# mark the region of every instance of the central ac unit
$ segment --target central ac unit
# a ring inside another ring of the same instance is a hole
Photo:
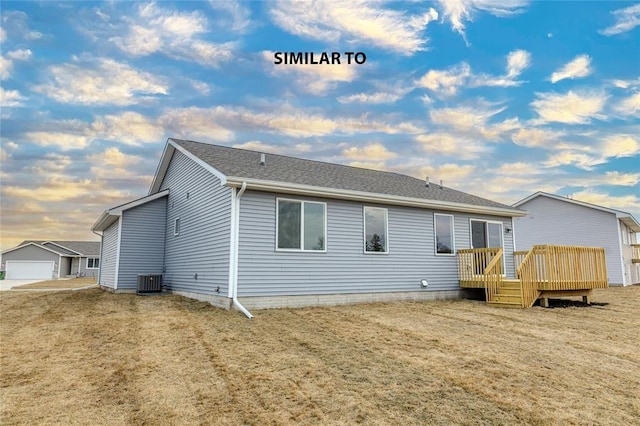
[[[160,292],[162,291],[162,274],[142,275],[141,274],[137,276],[137,294],[149,293]]]

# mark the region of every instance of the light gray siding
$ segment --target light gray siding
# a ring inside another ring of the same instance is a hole
[[[162,274],[164,259],[164,249],[166,222],[167,197],[163,197],[124,211],[121,218],[122,224],[120,255],[120,263],[118,273],[118,290],[137,289],[137,274]],[[86,257],[84,261],[86,267]]]
[[[177,291],[228,296],[231,198],[231,188],[222,187],[219,179],[178,151],[175,151],[160,190],[170,189],[167,208],[165,255],[165,270],[164,281],[169,289]],[[179,235],[174,235],[175,218],[180,218],[181,227]]]
[[[286,198],[327,202],[327,253],[301,252],[284,252],[275,250],[276,194],[248,191],[241,197],[239,249],[238,293],[239,297],[390,292],[456,290],[459,286],[456,256],[436,256],[434,244],[434,211],[425,209],[367,204],[356,202],[290,196]],[[388,208],[388,254],[364,254],[363,249],[363,205]],[[511,219],[454,213],[455,249],[470,248],[470,229],[469,218],[500,220],[511,227]],[[507,269],[513,271],[513,247],[512,234],[504,235],[507,254]],[[427,279],[429,283],[427,290],[421,287],[421,279]]]
[[[117,256],[118,239],[119,219],[103,232],[102,245],[101,267],[100,276],[100,285],[115,289],[116,265],[118,261]]]
[[[518,250],[529,250],[532,245],[541,244],[571,245],[601,247],[605,248],[608,278],[610,284],[619,285],[623,284],[619,238],[618,220],[615,214],[543,196],[538,196],[519,207],[528,211],[528,216],[515,219],[515,230],[516,246]]]
[[[64,256],[60,258],[60,278],[64,278],[65,277],[71,273],[71,259],[72,258]]]
[[[640,265],[632,263],[633,253],[631,245],[635,243],[635,235],[622,221],[618,221],[619,225],[622,244],[622,258],[624,278],[625,279],[624,284],[628,285],[640,283],[640,276],[638,272],[640,269]]]
[[[2,257],[2,270],[6,270],[6,261],[54,261],[53,279],[57,277],[60,264],[60,256],[57,254],[33,245],[27,245],[23,247],[3,254]]]
[[[80,261],[80,265],[79,272],[80,274],[84,274],[84,276],[91,277],[98,277],[99,269],[91,269],[87,268],[87,257],[83,257],[79,259]],[[99,256],[95,256],[95,258],[100,258],[99,257]],[[92,255],[91,258],[94,258]]]

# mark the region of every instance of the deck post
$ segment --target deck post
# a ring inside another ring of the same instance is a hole
[[[546,297],[542,297],[544,298],[540,298],[540,305],[545,308],[549,308],[549,299]]]
[[[583,295],[582,297],[583,303],[590,305],[589,295]]]

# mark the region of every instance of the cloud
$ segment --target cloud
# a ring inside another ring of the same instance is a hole
[[[466,38],[465,29],[465,21],[471,22],[476,14],[480,12],[486,12],[497,17],[506,17],[524,12],[523,8],[528,4],[528,0],[439,0],[440,5],[443,10],[443,21],[448,20],[451,24],[452,29],[460,34],[464,39],[467,44],[469,44]]]
[[[228,0],[224,1],[214,0],[209,0],[209,5],[215,10],[228,14],[231,19],[221,19],[217,21],[220,23],[224,23],[227,28],[233,32],[244,33],[248,32],[254,24],[251,19],[251,12],[249,8],[243,6],[240,1],[234,1]]]
[[[421,78],[415,83],[420,87],[422,87],[445,96],[452,96],[457,94],[458,88],[464,85],[469,77],[472,75],[469,65],[465,63],[462,63],[444,70],[430,70]]]
[[[607,161],[600,156],[587,154],[587,153],[568,150],[563,150],[551,154],[545,162],[543,162],[543,166],[549,168],[569,165],[573,165],[576,167],[587,170],[592,170],[594,166],[605,163]]]
[[[348,159],[360,161],[378,161],[391,159],[397,157],[397,153],[389,151],[387,149],[382,143],[373,143],[360,147],[351,147],[343,150],[342,155]]]
[[[108,115],[99,118],[94,121],[91,126],[91,131],[94,138],[110,140],[130,145],[138,145],[145,142],[150,143],[158,142],[163,136],[164,130],[155,120],[151,120],[141,114],[134,112],[125,112],[118,115]]]
[[[584,54],[575,57],[573,60],[566,64],[561,69],[551,74],[550,81],[553,83],[566,79],[574,79],[588,76],[592,71],[590,67],[591,60],[588,55]]]
[[[530,104],[538,114],[540,118],[535,121],[540,123],[549,122],[556,122],[570,124],[585,124],[590,122],[592,118],[602,119],[606,117],[601,112],[607,100],[608,96],[603,93],[581,93],[570,91],[565,94],[549,93],[536,93],[536,99]]]
[[[501,140],[505,133],[520,128],[521,126],[517,118],[508,119],[501,122],[492,124],[488,123],[491,118],[505,110],[505,106],[496,108],[495,105],[480,100],[476,105],[453,108],[432,109],[429,113],[431,122],[436,125],[448,127],[472,137],[488,140]]]
[[[637,135],[623,134],[618,134],[614,135],[611,135],[604,138],[601,144],[601,152],[606,157],[613,157],[617,158],[624,157],[631,157],[640,154],[640,139]]]
[[[23,106],[22,101],[26,99],[16,90],[6,90],[0,86],[0,107],[14,107]]]
[[[1,43],[5,42],[7,38],[7,34],[5,30],[3,30],[5,29],[0,27],[0,41]]]
[[[587,190],[572,193],[571,198],[577,200],[593,204],[600,205],[611,208],[617,209],[640,210],[640,198],[636,195],[615,196],[607,193]]]
[[[36,40],[42,38],[43,34],[39,32],[30,30],[28,23],[29,18],[27,14],[21,11],[8,11],[2,13],[2,33],[0,34],[0,38],[3,42],[8,39],[15,41],[20,39],[27,40]]]
[[[640,4],[636,4],[625,8],[612,11],[611,13],[615,18],[615,23],[611,26],[599,31],[600,34],[607,36],[614,35],[630,31],[640,25]]]
[[[403,98],[411,89],[403,89],[393,92],[384,92],[364,93],[360,93],[347,96],[341,96],[336,99],[341,103],[346,104],[351,103],[374,104],[380,104],[393,103]]]
[[[339,64],[325,64],[319,65],[306,64],[284,65],[275,65],[273,62],[274,52],[270,51],[263,51],[262,56],[265,63],[271,70],[272,74],[289,74],[293,75],[298,86],[304,91],[318,95],[324,94],[329,90],[334,89],[337,85],[337,83],[353,81],[356,77],[356,67],[360,65],[348,64],[344,61]]]
[[[80,134],[51,131],[36,131],[32,132],[26,132],[24,135],[29,142],[42,146],[56,146],[65,151],[75,149],[81,149],[87,147],[90,141],[90,137]]]
[[[290,148],[287,146],[280,146],[269,144],[254,140],[239,144],[234,144],[233,147],[236,148],[244,149],[262,152],[266,153],[281,154],[285,154],[289,152]]]
[[[140,176],[139,172],[140,168],[136,166],[145,161],[141,156],[126,154],[116,147],[109,147],[102,152],[86,156],[86,161],[91,164],[90,169],[91,174],[97,179],[102,180],[140,179],[146,182],[151,180],[151,176]]]
[[[32,53],[30,49],[18,49],[20,50],[16,50],[8,52],[7,55],[10,58],[16,60],[25,61],[30,59],[32,55]]]
[[[456,157],[457,159],[468,160],[477,159],[491,150],[487,145],[475,139],[441,132],[418,135],[415,139],[421,145],[424,152],[431,154]]]
[[[510,52],[506,58],[506,69],[504,75],[497,76],[486,74],[474,74],[468,64],[464,62],[444,70],[430,70],[420,79],[416,83],[417,86],[426,88],[444,97],[456,95],[460,87],[466,86],[475,88],[480,87],[511,87],[520,85],[524,82],[515,79],[531,64],[531,54],[524,50],[519,49]]]
[[[299,1],[280,1],[272,2],[269,12],[274,23],[289,33],[307,38],[335,44],[342,40],[356,46],[369,44],[404,55],[409,56],[426,49],[427,38],[423,34],[429,22],[439,19],[437,12],[432,8],[419,15],[408,15],[404,12],[383,8],[385,2],[373,3],[363,0],[334,0],[317,2]]]
[[[0,56],[0,79],[4,80],[9,78],[12,70],[13,68],[13,61],[10,60],[4,57],[5,56]]]
[[[558,145],[562,140],[566,133],[559,131],[540,128],[521,128],[512,134],[512,141],[518,145],[531,148],[535,147],[546,148],[551,148]]]
[[[197,37],[208,32],[208,21],[204,15],[196,11],[183,13],[160,8],[154,3],[147,3],[139,6],[137,16],[129,18],[125,18],[125,22],[129,25],[125,35],[112,37],[108,39],[123,51],[133,56],[146,56],[157,53],[165,55],[174,59],[192,61],[208,67],[215,68],[232,59],[236,44],[232,42],[217,44],[203,40]]]
[[[116,105],[123,106],[136,104],[144,100],[153,99],[155,95],[166,95],[168,91],[168,84],[151,73],[139,71],[126,64],[107,58],[98,58],[89,60],[76,60],[77,63],[62,64],[49,67],[50,82],[34,86],[33,90],[61,103],[88,105]]]
[[[614,111],[621,115],[626,116],[640,116],[640,91],[635,93],[630,96],[623,99],[619,102],[613,107]]]

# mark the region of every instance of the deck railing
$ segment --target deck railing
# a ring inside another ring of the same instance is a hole
[[[525,257],[516,271],[521,283],[521,293],[524,307],[532,306],[539,295],[539,291],[586,290],[584,289],[604,288],[608,286],[604,248],[569,246],[543,245],[535,245]]]
[[[514,266],[516,270],[520,265],[526,256],[528,255],[529,251],[514,251]]]
[[[632,263],[640,263],[640,244],[631,244],[632,252]]]
[[[500,249],[501,248],[481,248],[477,249],[457,249],[459,276],[459,280],[462,282],[482,281],[484,272],[487,267],[495,257]]]
[[[503,268],[503,249],[499,248],[495,255],[484,270],[483,279],[485,287],[486,301],[493,301],[505,278]]]

